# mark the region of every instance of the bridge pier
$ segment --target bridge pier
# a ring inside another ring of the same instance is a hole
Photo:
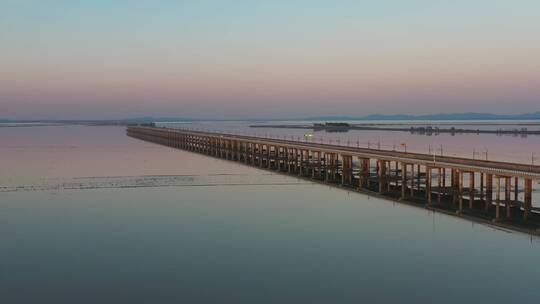
[[[474,172],[469,172],[469,209],[473,209],[474,205],[475,193],[475,176]]]
[[[459,184],[458,189],[459,209],[459,213],[463,212],[463,173],[460,169],[458,172],[457,170],[458,176],[458,180]]]
[[[486,191],[485,206],[484,208],[486,212],[488,212],[492,205],[493,195],[493,175],[491,174],[486,174]]]
[[[406,197],[407,178],[407,164],[403,162],[401,164],[401,198],[403,201]]]
[[[497,220],[500,219],[500,181],[500,176],[496,176],[496,215],[495,217]]]
[[[432,204],[432,168],[430,167],[426,167],[426,193],[427,203],[430,207]]]
[[[382,194],[384,193],[386,189],[387,189],[385,184],[386,182],[386,175],[387,177],[386,170],[386,161],[380,160],[377,161],[378,166],[379,186],[379,193]]]
[[[348,155],[342,155],[342,177],[341,181],[342,185],[348,185],[348,186],[352,185],[353,164],[352,160],[352,156]]]
[[[531,213],[532,205],[532,180],[530,179],[525,179],[524,184],[524,212],[523,216],[524,220],[528,220],[529,217]]]
[[[505,177],[505,201],[506,217],[509,218],[511,217],[511,178],[509,177]]]

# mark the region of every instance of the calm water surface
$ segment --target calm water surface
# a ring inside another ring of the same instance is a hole
[[[54,127],[0,128],[0,303],[351,303],[537,303],[540,295],[540,241],[527,235],[508,232],[362,195],[307,182],[224,161],[139,141],[125,136],[123,127]]]

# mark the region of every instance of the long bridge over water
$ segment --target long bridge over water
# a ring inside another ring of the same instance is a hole
[[[336,145],[263,138],[230,134],[134,125],[127,128],[127,134],[132,137],[151,142],[241,163],[307,179],[392,199],[433,210],[499,226],[534,234],[540,234],[540,208],[533,207],[533,188],[540,179],[540,166],[424,154],[351,147]]]

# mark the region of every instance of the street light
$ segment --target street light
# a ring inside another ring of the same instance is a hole
[[[404,143],[399,144],[404,148],[404,151],[406,154],[407,150],[407,145],[408,144]]]
[[[474,149],[476,148],[473,148],[473,161],[475,158],[475,156],[481,154]]]
[[[439,148],[441,158],[443,155],[443,148],[442,143]]]

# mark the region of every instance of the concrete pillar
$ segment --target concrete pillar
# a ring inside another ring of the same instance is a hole
[[[304,154],[304,150],[300,149],[299,152],[299,157],[298,166],[299,170],[298,171],[298,175],[301,176],[303,175],[303,170]]]
[[[322,166],[321,171],[322,169],[322,177],[325,182],[329,181],[328,180],[328,156],[327,152],[323,152],[323,153],[321,156]]]
[[[525,221],[529,218],[532,208],[532,180],[530,179],[525,179],[524,184],[524,212],[523,217]]]
[[[346,184],[346,164],[345,155],[341,155],[342,160],[341,165],[341,184],[342,186]],[[338,161],[340,155],[338,153]]]
[[[443,190],[445,195],[447,194],[446,187],[446,168],[442,168],[442,186],[444,190]]]
[[[505,180],[505,199],[506,213],[506,217],[509,218],[511,217],[511,179],[510,177],[506,177]]]
[[[366,183],[366,187],[368,187],[368,189],[371,185],[371,159],[368,159],[367,162],[367,168]]]
[[[493,175],[491,174],[486,174],[486,194],[485,205],[484,207],[485,211],[489,211],[489,208],[491,208],[493,196]]]
[[[292,170],[291,161],[291,148],[287,147],[286,150],[287,169],[287,172],[290,174]]]
[[[281,171],[281,147],[279,146],[275,146],[275,147],[274,162],[275,169],[278,171]]]
[[[311,178],[314,179],[316,174],[316,169],[315,171],[316,165],[316,159],[315,154],[318,152],[314,151],[311,151],[312,158],[311,159]]]
[[[432,179],[432,168],[428,167],[426,167],[426,196],[428,204],[429,205],[431,206],[432,204],[432,191],[431,187]]]
[[[498,175],[496,178],[496,219],[499,219],[500,217],[500,178]]]
[[[410,196],[413,197],[414,197],[414,191],[415,181],[414,164],[411,164],[411,179]]]
[[[271,169],[272,159],[272,151],[274,147],[275,146],[269,145],[267,145],[266,156],[266,167],[267,169]]]
[[[352,183],[352,156],[348,155],[342,155],[342,185],[351,185]]]
[[[262,144],[258,144],[258,155],[259,167],[263,168],[263,146]]]
[[[480,190],[479,188],[480,196],[479,198],[481,203],[482,202],[484,201],[484,173],[480,173]]]
[[[322,171],[321,154],[322,153],[321,151],[317,151],[317,176],[319,179],[322,178]]]
[[[391,161],[386,162],[385,160],[384,165],[387,166],[386,175],[386,183],[387,191],[390,192],[391,188],[391,171],[392,173],[391,166]]]
[[[405,199],[406,198],[406,194],[407,170],[407,164],[402,162],[401,165],[401,199]]]
[[[244,140],[244,142],[242,142],[242,157],[245,159],[243,159],[245,164],[247,164],[247,144]]]
[[[386,188],[385,186],[386,178],[386,162],[383,160],[378,160],[377,162],[378,166],[378,170],[379,186],[379,193],[384,193]]]
[[[330,158],[330,180],[334,182],[337,180],[337,154],[333,153],[331,153],[329,154]]]
[[[420,191],[421,189],[421,167],[419,163],[417,166],[417,190]]]
[[[459,170],[457,171],[458,175],[458,184],[459,182],[458,189],[459,209],[460,212],[464,211],[463,210],[463,172]]]
[[[456,170],[452,168],[450,174],[451,185],[452,193],[452,203],[455,205],[457,201],[456,188],[457,190],[456,175]]]
[[[519,188],[519,179],[520,178],[516,177],[514,179],[514,201],[518,202]]]
[[[440,205],[441,201],[442,183],[442,172],[441,168],[438,168],[438,172],[437,170],[438,176],[438,188],[437,201]]]
[[[473,209],[474,205],[475,195],[475,174],[474,172],[470,172],[469,177],[469,209]]]

